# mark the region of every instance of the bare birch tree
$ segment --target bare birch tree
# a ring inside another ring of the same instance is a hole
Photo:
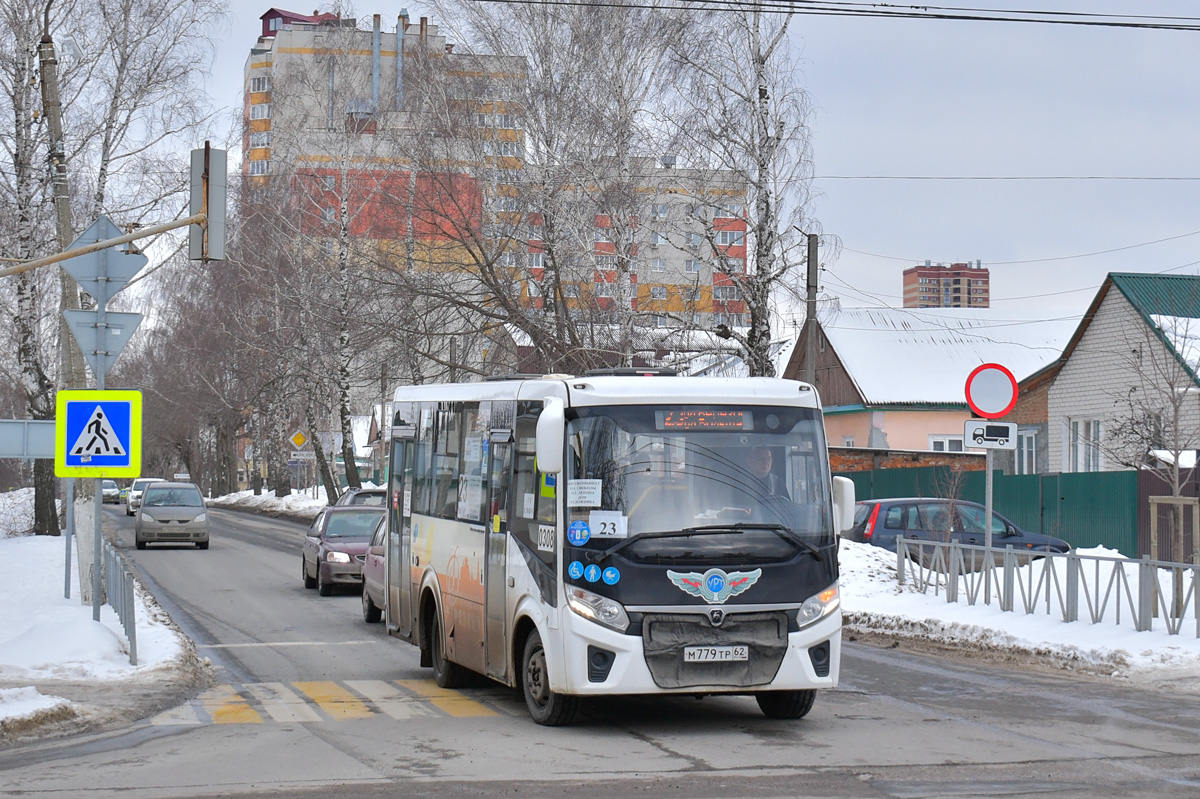
[[[770,352],[773,321],[772,303],[782,294],[795,291],[795,268],[803,262],[802,234],[818,234],[820,225],[809,214],[811,169],[808,97],[789,47],[788,30],[793,15],[746,11],[704,14],[698,17],[699,30],[693,36],[672,43],[677,91],[668,121],[684,155],[695,169],[729,174],[749,189],[744,211],[747,220],[748,262],[743,265],[724,255],[717,226],[707,226],[713,268],[738,289],[747,309],[748,323],[745,332],[727,326],[719,332],[738,344],[751,375],[775,375]],[[723,196],[702,191],[702,185],[720,183],[714,177],[704,179],[695,194],[697,203],[719,209]]]

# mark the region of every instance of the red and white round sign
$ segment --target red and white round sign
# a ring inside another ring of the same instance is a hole
[[[966,400],[972,411],[980,417],[991,419],[1003,417],[1012,410],[1016,403],[1018,395],[1017,381],[1011,371],[999,364],[985,363],[971,372],[967,379],[965,387]]]

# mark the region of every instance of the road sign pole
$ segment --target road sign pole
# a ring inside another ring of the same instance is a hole
[[[94,622],[100,622],[102,595],[103,535],[102,526],[103,500],[103,478],[97,477],[94,481],[94,506],[92,600]],[[103,339],[106,329],[106,302],[98,302],[95,312],[96,316],[96,325],[94,333],[96,360],[93,364],[98,391],[104,391],[106,368],[98,363],[107,347]],[[113,250],[105,250],[98,253],[99,275],[106,279],[108,274],[107,263],[109,254]]]
[[[66,507],[66,528],[64,533],[65,551],[64,597],[70,600],[71,588],[71,539],[74,532],[75,517],[74,508],[74,478],[64,478],[64,495]]]
[[[993,561],[992,556],[993,535],[992,526],[993,502],[993,450],[988,448],[985,455],[985,468],[986,472],[985,489],[985,566],[984,584],[985,605],[990,604],[991,585],[990,586]]]

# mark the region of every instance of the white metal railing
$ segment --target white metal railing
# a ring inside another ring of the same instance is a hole
[[[1136,631],[1152,631],[1156,618],[1162,621],[1168,634],[1180,635],[1186,622],[1200,639],[1200,564],[1077,554],[993,548],[956,543],[907,540],[897,540],[897,578],[900,585],[909,581],[922,594],[945,595],[947,602],[959,602],[963,596],[969,604],[997,605],[1003,611],[1012,612],[1019,607],[1028,615],[1038,612],[1060,616],[1064,622],[1079,621],[1082,606],[1091,623],[1131,624]]]
[[[115,610],[125,632],[129,645],[129,659],[131,665],[137,666],[137,652],[135,606],[135,582],[130,567],[109,541],[105,540],[103,544],[103,574],[106,603]]]

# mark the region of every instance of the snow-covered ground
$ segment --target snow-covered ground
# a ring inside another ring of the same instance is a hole
[[[1152,632],[1134,632],[1127,624],[1078,622],[1067,624],[1044,614],[1005,613],[989,606],[946,603],[944,596],[921,595],[911,583],[899,587],[895,578],[895,555],[879,548],[843,541],[840,553],[842,602],[848,633],[874,633],[911,638],[973,650],[1030,655],[1061,666],[1147,682],[1170,681],[1181,686],[1200,686],[1200,641],[1194,636],[1195,624],[1185,624],[1182,636],[1168,636],[1158,619]],[[47,689],[57,680],[86,681],[118,681],[146,670],[173,668],[182,644],[157,607],[141,603],[138,612],[138,667],[129,666],[124,635],[113,611],[105,606],[99,625],[92,621],[90,606],[80,605],[77,583],[72,589],[72,600],[63,599],[63,539],[27,536],[32,523],[32,490],[0,494],[0,562],[7,566],[5,579],[0,581],[0,682],[9,686],[27,681],[42,690],[21,686],[0,690],[0,722],[58,710],[64,702]],[[309,518],[325,506],[324,491],[293,494],[283,499],[244,492],[210,500],[210,505]],[[1115,555],[1110,551],[1096,550],[1080,554]]]
[[[0,688],[0,723],[58,709],[68,701],[43,692],[56,682],[90,681],[116,683],[178,667],[186,643],[153,601],[139,595],[136,609],[138,666],[130,666],[126,635],[116,614],[109,605],[102,606],[100,623],[93,621],[91,605],[81,604],[76,554],[72,552],[71,599],[64,598],[65,538],[28,535],[33,525],[33,489],[24,489],[0,494],[0,561],[5,571],[0,583],[0,684],[17,687]]]

